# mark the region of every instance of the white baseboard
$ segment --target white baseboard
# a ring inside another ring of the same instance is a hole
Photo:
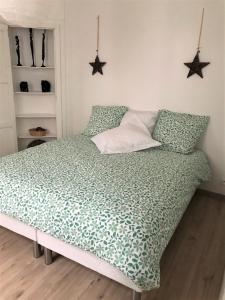
[[[220,295],[218,300],[225,300],[225,273],[224,271],[224,276],[221,290]]]
[[[205,183],[200,186],[200,189],[208,191],[219,194],[224,195],[225,195],[225,184],[222,183],[222,181],[213,181]]]
[[[220,182],[214,181],[216,182],[211,182],[205,183],[200,186],[201,189],[216,193],[220,194],[225,195],[225,184],[224,184],[221,182]]]

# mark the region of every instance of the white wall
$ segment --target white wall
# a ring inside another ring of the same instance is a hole
[[[55,20],[64,19],[64,1],[62,0],[5,0],[0,0],[0,14],[8,21],[14,23],[21,20],[24,21],[24,20],[29,21],[30,19],[33,23],[34,20]]]
[[[214,180],[218,182],[225,178],[224,145],[225,128],[224,119],[224,56],[223,1],[217,0],[208,1],[188,0],[171,1],[161,0],[156,1],[144,0],[108,0],[84,0],[80,1],[66,0],[65,17],[67,76],[67,134],[79,133],[86,126],[90,114],[91,106],[97,104],[124,104],[132,108],[144,110],[166,108],[179,111],[210,115],[211,120],[204,143],[204,148],[210,159],[214,172]],[[202,50],[201,57],[202,61],[210,61],[211,65],[203,69],[204,79],[194,76],[189,79],[185,78],[189,70],[182,63],[192,61],[196,51],[202,7],[205,7],[205,21],[202,39]],[[96,46],[96,17],[99,13],[101,17],[101,33],[100,58],[108,64],[103,68],[104,76],[98,75],[92,76],[88,63],[94,59]]]

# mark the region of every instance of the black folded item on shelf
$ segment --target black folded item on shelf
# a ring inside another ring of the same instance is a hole
[[[51,86],[50,82],[46,80],[42,80],[41,83],[42,90],[43,94],[45,92],[50,92],[51,90]]]
[[[20,91],[23,92],[29,92],[28,86],[28,82],[24,81],[20,82]]]
[[[34,140],[28,144],[27,148],[29,148],[37,146],[42,144],[46,142],[46,141],[38,139],[39,140]]]

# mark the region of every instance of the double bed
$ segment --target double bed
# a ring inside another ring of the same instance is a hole
[[[84,135],[81,135],[44,144],[0,159],[0,225],[25,236],[34,241],[36,252],[39,244],[45,247],[46,254],[49,259],[51,250],[61,254],[122,284],[134,290],[134,298],[139,299],[142,291],[160,287],[160,259],[167,245],[198,186],[210,177],[210,169],[204,153],[199,149],[190,154],[182,154],[153,148],[137,152],[124,154],[102,155],[90,139]]]

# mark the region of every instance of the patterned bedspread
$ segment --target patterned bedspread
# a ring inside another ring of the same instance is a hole
[[[189,155],[185,155],[154,149],[127,154],[101,155],[95,145],[86,136],[77,136],[45,144],[0,159],[0,211],[38,229],[66,242],[91,252],[110,263],[119,269],[139,287],[144,290],[158,287],[160,282],[160,261],[162,254],[170,239],[198,185],[209,178],[210,170],[205,156],[200,150]]]

